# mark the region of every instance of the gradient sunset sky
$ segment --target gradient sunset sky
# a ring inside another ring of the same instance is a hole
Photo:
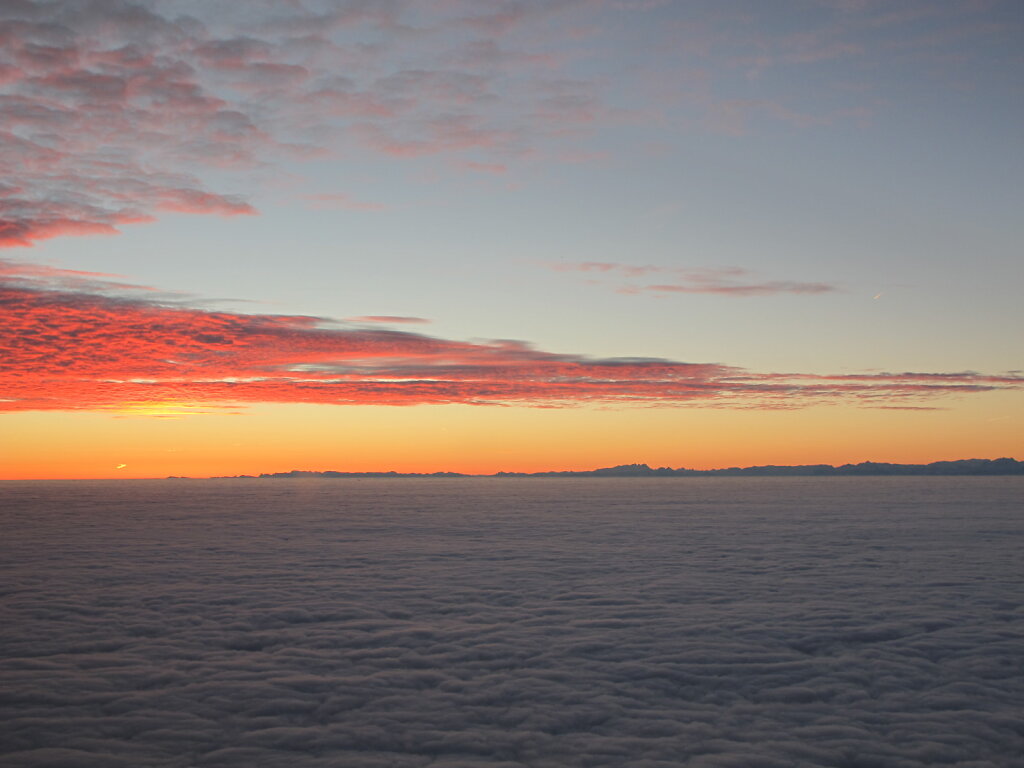
[[[1021,457],[1024,431],[1024,140],[1024,6],[1016,0],[467,0],[57,1],[7,0],[0,10],[0,478],[209,476],[305,469],[492,472],[590,468],[628,462],[681,467]]]

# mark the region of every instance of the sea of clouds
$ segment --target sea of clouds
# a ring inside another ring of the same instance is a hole
[[[0,483],[0,763],[7,768],[334,766],[403,767],[692,766],[696,768],[897,768],[923,766],[1024,767],[1024,521],[1021,478],[690,478],[686,479],[446,479]]]

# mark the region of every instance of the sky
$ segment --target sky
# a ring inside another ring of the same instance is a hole
[[[0,1],[0,349],[0,478],[211,476],[307,469],[486,472],[589,468],[632,462],[678,467],[1022,457],[1024,402],[1021,219],[1024,166],[1024,10],[1015,0],[724,0],[374,1],[261,0],[240,6],[171,0],[82,2]]]

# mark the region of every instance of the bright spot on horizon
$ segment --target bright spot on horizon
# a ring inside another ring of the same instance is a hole
[[[167,419],[175,419],[204,412],[201,408],[188,403],[171,400],[154,400],[148,401],[129,402],[116,409],[116,413],[123,416],[149,417]]]
[[[126,468],[127,465],[123,463],[122,464],[118,464],[116,467],[116,469],[120,470],[121,469]]]

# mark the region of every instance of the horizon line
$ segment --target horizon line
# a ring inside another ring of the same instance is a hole
[[[532,478],[585,476],[601,478],[644,477],[755,477],[778,476],[795,477],[876,476],[1011,476],[1024,473],[1024,460],[1004,456],[996,458],[979,458],[940,460],[924,463],[881,462],[870,460],[833,465],[824,463],[785,465],[768,464],[695,469],[684,467],[652,467],[645,463],[633,463],[579,470],[559,469],[531,471],[498,471],[490,473],[468,473],[446,470],[427,472],[402,472],[395,470],[289,470],[256,474],[193,476],[165,475],[142,477],[46,477],[0,478],[0,482],[48,482],[164,480],[298,479],[322,479],[455,478]],[[846,468],[893,468],[906,470],[948,467],[969,468],[972,464],[981,469],[1000,462],[1009,462],[1016,466],[1010,472],[890,472],[842,472]],[[817,474],[810,470],[821,470]]]

